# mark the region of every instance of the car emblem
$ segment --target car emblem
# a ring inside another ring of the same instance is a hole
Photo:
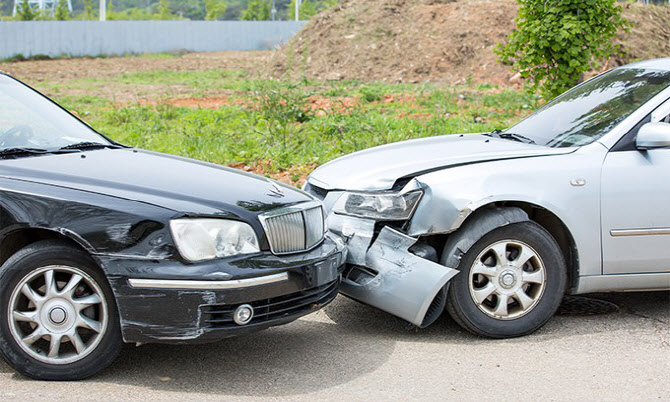
[[[268,195],[270,196],[277,197],[279,198],[284,197],[285,194],[277,184],[270,180],[268,180],[272,187],[269,192]]]

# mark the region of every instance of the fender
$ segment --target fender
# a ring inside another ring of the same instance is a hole
[[[492,230],[511,224],[530,220],[526,212],[519,208],[513,207],[507,207],[505,208],[489,208],[478,210],[462,225],[460,229],[449,237],[444,247],[441,260],[442,265],[452,269],[457,269],[462,258],[476,242]]]

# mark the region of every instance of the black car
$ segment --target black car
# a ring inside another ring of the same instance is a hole
[[[287,323],[324,306],[335,298],[346,251],[343,242],[326,231],[322,204],[307,193],[263,178],[221,166],[125,147],[108,139],[36,91],[6,74],[0,74],[0,262],[0,351],[7,362],[24,375],[38,379],[69,380],[89,377],[110,364],[124,343],[186,343],[214,341]]]

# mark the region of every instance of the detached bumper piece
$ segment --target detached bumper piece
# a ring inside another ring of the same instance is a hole
[[[418,240],[388,227],[384,227],[372,242],[375,222],[330,214],[329,227],[335,232],[348,239],[348,253],[347,265],[340,290],[344,295],[397,316],[421,328],[428,326],[441,314],[446,295],[445,284],[459,272],[414,254],[408,250]]]

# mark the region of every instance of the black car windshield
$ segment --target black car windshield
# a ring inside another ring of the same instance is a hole
[[[57,150],[69,146],[75,149],[79,143],[90,150],[98,146],[113,146],[110,142],[83,123],[63,110],[35,91],[8,76],[0,74],[0,153],[5,154],[18,150],[25,154],[32,150],[45,152]]]
[[[570,90],[556,98],[527,118],[516,125],[503,132],[532,140],[535,144],[553,147],[573,147],[586,145],[595,141],[610,131],[645,103],[670,85],[670,72],[639,68],[621,68],[609,71]]]

